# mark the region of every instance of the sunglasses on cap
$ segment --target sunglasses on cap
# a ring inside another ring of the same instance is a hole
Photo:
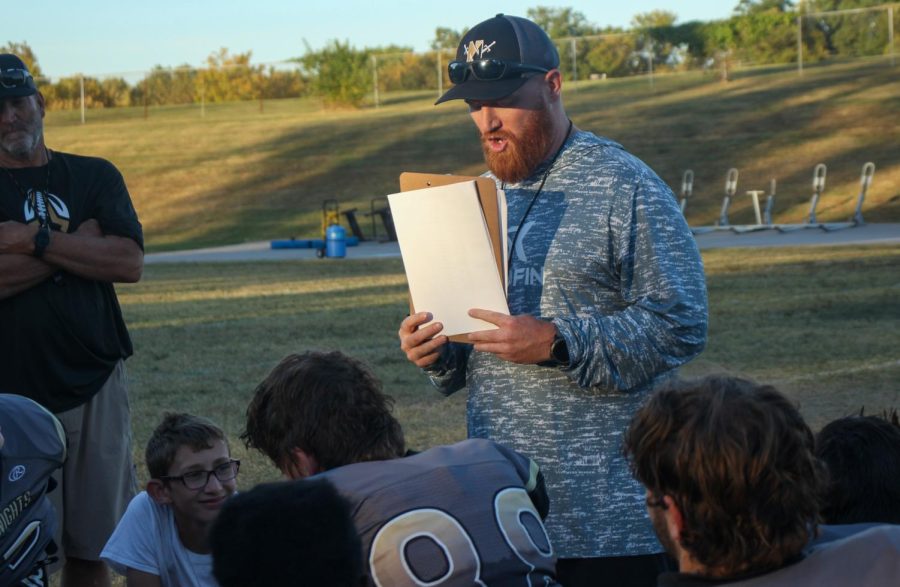
[[[519,74],[529,72],[538,72],[545,73],[551,71],[548,68],[513,62],[509,62],[496,59],[482,59],[469,62],[463,61],[453,61],[448,64],[448,72],[450,81],[455,84],[463,83],[470,75],[477,80],[486,81],[493,81],[511,78]]]
[[[4,70],[0,70],[0,84],[3,87],[8,89],[28,86],[28,81],[33,79],[32,75],[26,69],[8,69]]]

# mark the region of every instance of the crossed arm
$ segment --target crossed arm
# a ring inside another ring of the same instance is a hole
[[[160,576],[148,573],[128,567],[126,573],[126,583],[127,587],[161,587],[161,581]]]
[[[41,259],[33,257],[35,236],[38,229],[37,223],[25,224],[14,221],[0,222],[0,299],[11,297],[36,285],[60,270],[91,280],[113,282],[135,282],[140,279],[143,267],[143,252],[138,244],[130,238],[103,234],[99,224],[94,218],[84,221],[72,234],[54,231]]]

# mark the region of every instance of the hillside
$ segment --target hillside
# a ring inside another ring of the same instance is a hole
[[[484,170],[476,133],[461,103],[433,107],[434,93],[387,95],[381,107],[355,111],[328,111],[308,99],[207,105],[202,117],[199,106],[149,108],[128,108],[87,111],[87,124],[81,125],[77,111],[48,112],[45,132],[50,148],[107,157],[122,169],[143,222],[149,251],[296,236],[311,237],[319,233],[323,199],[338,199],[343,207],[368,211],[371,199],[397,191],[397,175],[405,170],[473,174]],[[645,77],[571,83],[564,88],[567,108],[577,126],[614,139],[647,162],[677,191],[685,168],[695,170],[694,194],[686,211],[691,225],[711,224],[719,214],[727,169],[737,167],[741,173],[730,217],[733,223],[753,221],[747,189],[767,189],[770,177],[778,179],[775,222],[799,222],[807,212],[814,166],[821,162],[828,166],[827,186],[818,208],[818,220],[845,220],[854,210],[862,163],[872,160],[878,168],[863,211],[867,220],[900,222],[900,69],[881,59],[808,67],[801,78],[792,67],[741,70],[726,84],[713,75],[694,72],[656,77],[652,86]],[[362,218],[363,230],[370,232],[369,218]]]

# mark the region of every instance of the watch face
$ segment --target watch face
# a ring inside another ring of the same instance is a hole
[[[551,347],[551,355],[556,362],[568,365],[569,361],[569,355],[567,345],[565,339],[561,337],[557,337],[554,341]]]

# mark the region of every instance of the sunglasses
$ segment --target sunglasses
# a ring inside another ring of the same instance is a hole
[[[448,64],[448,72],[450,81],[455,84],[463,83],[470,75],[479,81],[493,81],[511,78],[519,74],[529,72],[536,72],[547,73],[550,69],[542,67],[513,62],[508,62],[496,59],[483,59],[469,62],[461,61],[453,61]]]
[[[29,86],[29,80],[33,80],[32,74],[24,69],[8,69],[0,71],[0,85],[5,88],[12,89],[10,88],[24,87]]]

